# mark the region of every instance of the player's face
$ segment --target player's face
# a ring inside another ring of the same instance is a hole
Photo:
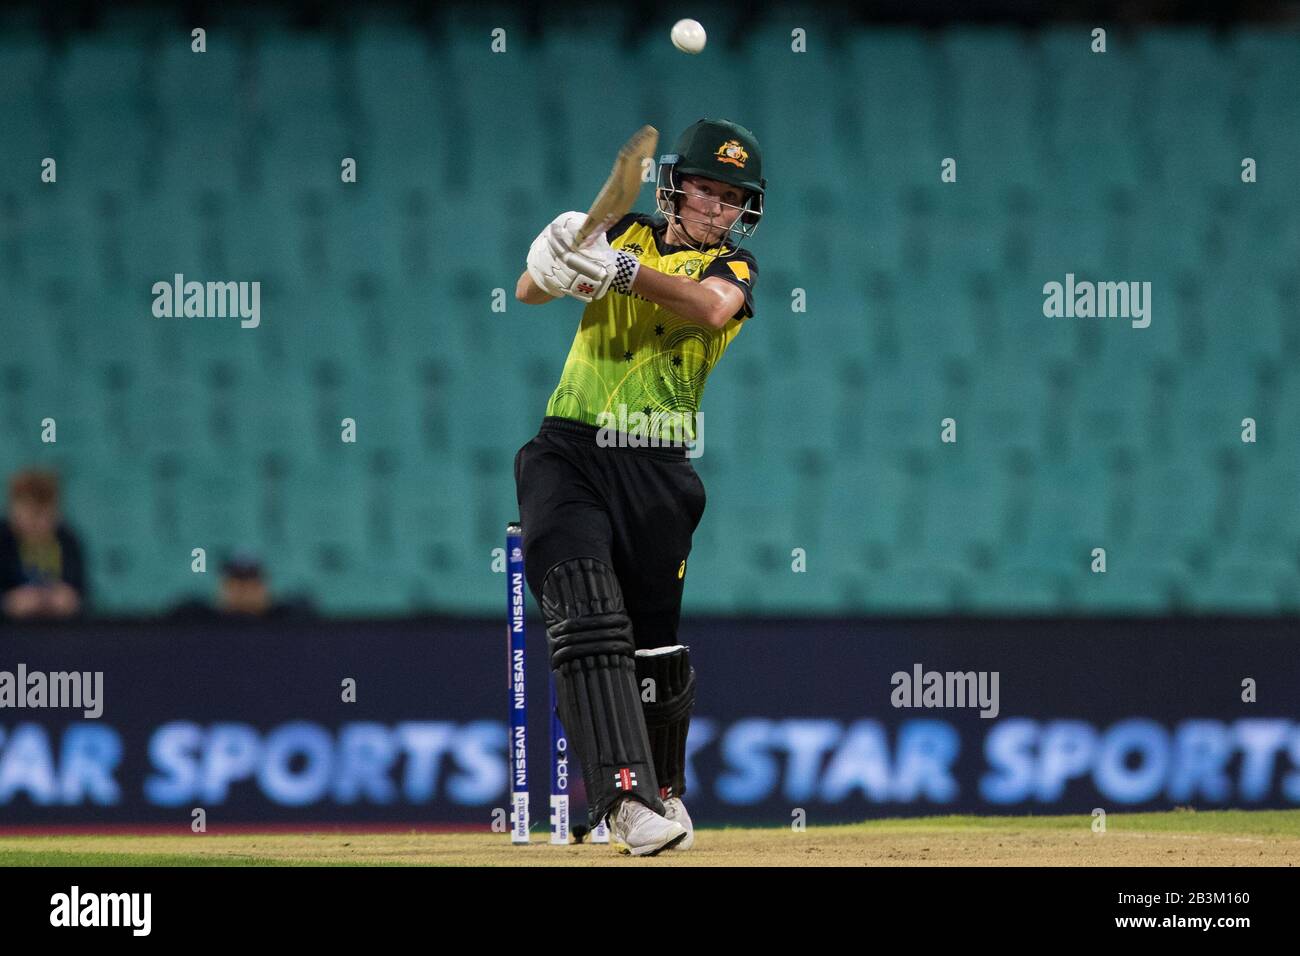
[[[687,235],[701,245],[710,245],[718,242],[740,216],[745,194],[743,190],[722,182],[701,177],[687,175],[682,177],[682,188],[685,195],[681,208],[681,227],[687,231]]]

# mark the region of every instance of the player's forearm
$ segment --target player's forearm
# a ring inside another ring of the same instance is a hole
[[[516,287],[516,299],[526,304],[540,304],[551,301],[555,298],[538,287],[527,270],[521,274]]]
[[[720,311],[725,305],[725,300],[711,288],[685,276],[670,276],[646,265],[637,271],[632,287],[634,292],[688,320],[715,328],[726,318],[719,319]]]

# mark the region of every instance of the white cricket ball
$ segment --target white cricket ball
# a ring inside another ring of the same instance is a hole
[[[697,54],[703,50],[706,42],[706,34],[702,25],[694,19],[681,19],[673,27],[671,31],[671,40],[675,47],[684,53]]]

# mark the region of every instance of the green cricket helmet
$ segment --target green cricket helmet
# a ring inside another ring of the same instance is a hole
[[[657,211],[671,221],[675,219],[683,230],[679,209],[686,196],[682,190],[682,175],[695,175],[722,182],[747,191],[746,199],[741,207],[722,204],[727,208],[740,210],[740,214],[726,232],[727,242],[734,248],[754,233],[762,216],[766,182],[761,173],[762,162],[760,148],[752,131],[727,120],[700,119],[683,132],[673,153],[664,154],[660,160],[656,190]],[[709,225],[702,220],[688,221]]]

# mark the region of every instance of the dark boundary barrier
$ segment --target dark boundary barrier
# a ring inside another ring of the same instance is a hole
[[[1195,807],[1285,808],[1300,805],[1300,623],[1293,619],[1197,618],[1091,620],[1037,619],[740,620],[693,618],[681,626],[700,681],[686,803],[699,824],[738,822],[784,826],[935,813],[1089,813]],[[187,827],[200,807],[210,831],[258,826],[490,827],[506,804],[506,650],[504,621],[439,619],[390,621],[288,621],[262,624],[107,622],[54,627],[7,627],[0,635],[0,828]],[[79,709],[17,707],[13,694],[20,664],[28,672],[103,672],[102,716],[91,720]],[[897,706],[894,674],[912,674],[931,672],[985,672],[986,702],[963,707]],[[546,827],[544,636],[540,620],[530,619],[529,650],[535,840]],[[575,820],[581,820],[581,777],[574,772]],[[356,702],[343,701],[346,680],[356,681]],[[1255,703],[1242,700],[1246,680],[1255,681]]]

